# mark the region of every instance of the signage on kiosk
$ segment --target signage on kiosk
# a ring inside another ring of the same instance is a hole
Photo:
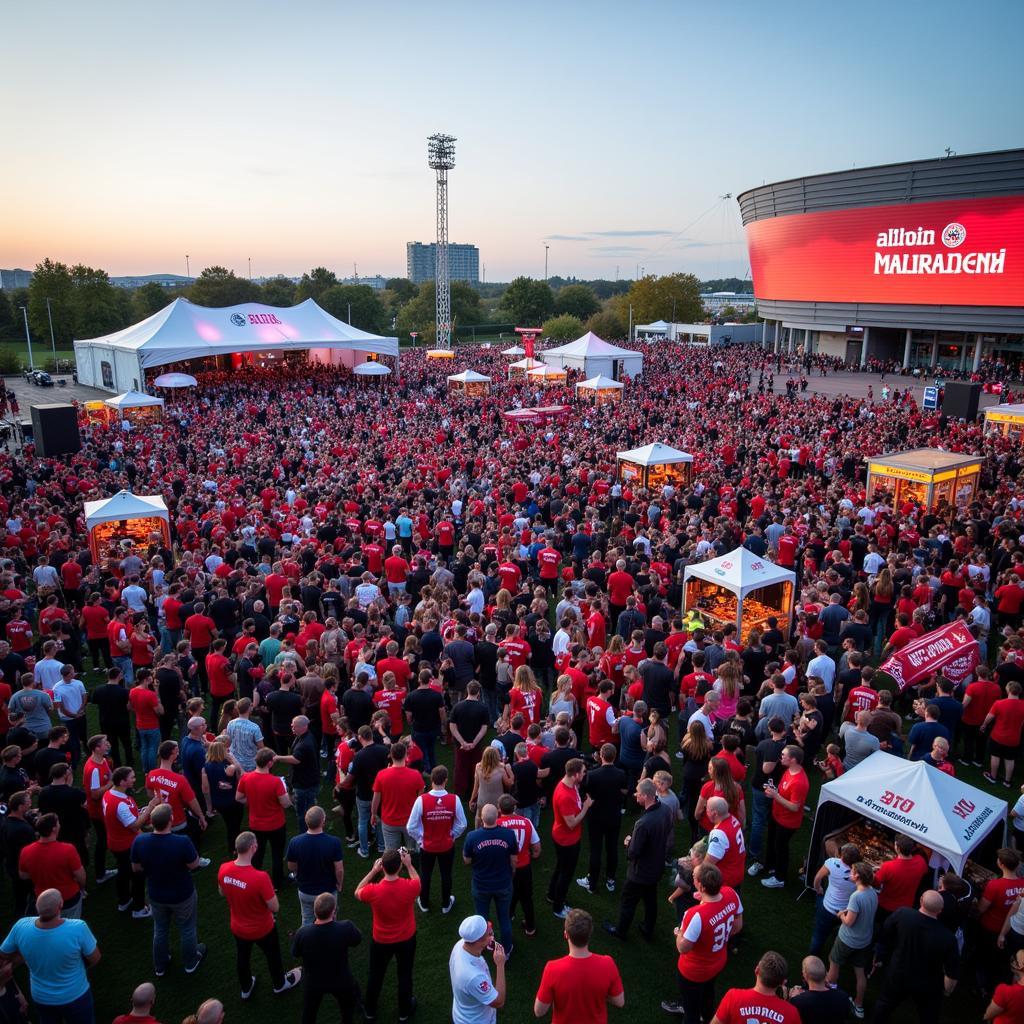
[[[922,410],[938,410],[938,402],[939,388],[934,386],[926,386],[923,393],[922,406]]]

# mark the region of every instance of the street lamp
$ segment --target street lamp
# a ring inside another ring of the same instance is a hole
[[[189,257],[188,253],[185,255],[186,265],[186,278],[190,280]]]
[[[418,332],[414,331],[409,333],[412,339],[414,349],[417,345]]]
[[[548,279],[548,254],[549,246],[546,242],[544,245],[545,251],[545,281],[549,280]]]
[[[51,298],[46,298],[46,304],[49,324],[49,328],[51,336],[51,343],[53,354],[55,371],[56,369],[56,351],[51,309]]]
[[[26,306],[22,305],[21,309],[23,313],[26,337],[28,349],[28,354],[30,366],[30,370],[34,370],[34,364],[27,312]]]

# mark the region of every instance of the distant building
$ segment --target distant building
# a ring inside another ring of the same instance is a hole
[[[194,283],[195,278],[172,274],[152,274],[154,275],[110,277],[110,283],[116,287],[127,289],[135,289],[151,283],[157,284],[164,288],[169,289],[185,288]]]
[[[464,281],[476,285],[480,280],[480,269],[479,250],[475,245],[467,244],[449,243],[449,276],[452,281]],[[417,242],[408,242],[407,247],[407,276],[414,285],[435,279],[436,243],[425,244]]]
[[[339,282],[344,285],[360,285],[367,286],[377,291],[383,291],[386,287],[387,279],[380,275],[373,276],[358,276],[346,277]]]
[[[701,293],[700,298],[705,312],[716,316],[726,307],[730,306],[738,313],[756,309],[756,299],[753,294],[739,293],[727,291]]]
[[[32,271],[21,269],[0,269],[0,291],[12,291],[21,288],[27,288],[31,281],[33,275]]]

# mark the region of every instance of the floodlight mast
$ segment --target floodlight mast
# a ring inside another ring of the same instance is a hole
[[[447,172],[455,166],[455,137],[443,134],[434,134],[428,138],[428,165],[436,171],[436,212],[437,230],[435,253],[436,337],[436,348],[451,349],[451,303],[448,244],[448,187]]]

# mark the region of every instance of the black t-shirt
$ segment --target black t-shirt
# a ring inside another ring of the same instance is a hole
[[[539,768],[544,769],[550,769],[549,773],[542,781],[543,790],[546,796],[550,799],[556,785],[565,777],[565,765],[571,760],[579,756],[576,749],[567,746],[565,747],[557,747],[547,752],[542,756]]]
[[[304,789],[318,786],[320,781],[319,755],[316,742],[312,733],[308,731],[300,737],[296,737],[291,748],[291,755],[297,758],[300,763],[292,767],[292,774],[291,779],[293,787]]]
[[[403,702],[403,711],[410,713],[412,730],[418,732],[431,732],[439,730],[441,726],[440,712],[444,705],[444,698],[438,691],[428,686],[418,688],[407,695]]]
[[[670,695],[675,691],[675,681],[672,671],[663,663],[651,660],[644,663],[640,671],[640,676],[643,683],[643,693],[642,698],[646,703],[649,709],[657,710],[663,717],[671,713],[671,704]]]
[[[769,778],[763,771],[764,762],[775,762],[775,768],[770,777],[777,783],[781,778],[783,770],[780,759],[782,751],[786,744],[784,739],[776,740],[767,737],[756,745],[754,774],[751,782],[752,790],[760,790]]]
[[[886,953],[878,957],[887,965],[886,985],[913,993],[928,993],[941,996],[943,989],[943,974],[954,979],[959,977],[959,953],[956,938],[945,925],[915,909],[905,907],[897,910],[887,919],[883,927],[880,944]]]
[[[625,772],[613,764],[601,766],[589,771],[585,778],[584,793],[593,799],[594,804],[589,813],[596,816],[596,820],[610,825],[619,821],[624,801],[624,792],[627,788]]]
[[[155,673],[159,698],[164,710],[164,714],[169,717],[176,715],[180,705],[182,688],[181,678],[176,670],[168,668],[158,668]]]
[[[219,632],[230,631],[238,624],[241,608],[239,602],[233,598],[223,597],[214,600],[209,607],[209,614]]]
[[[354,982],[348,962],[348,949],[360,944],[362,936],[360,931],[349,919],[327,923],[307,925],[298,929],[293,938],[292,955],[303,960],[303,984],[314,991],[338,992],[349,992],[354,996]]]
[[[111,683],[105,683],[93,690],[89,701],[98,708],[100,726],[103,731],[112,731],[118,728],[126,728],[129,723],[129,703],[128,690],[119,684]]]
[[[295,717],[303,714],[303,702],[300,694],[294,690],[286,690],[282,689],[270,693],[265,701],[270,712],[272,730],[279,735],[289,735],[291,730],[291,721]]]
[[[85,811],[86,795],[84,791],[74,786],[59,784],[44,786],[39,792],[38,807],[41,814],[56,813],[61,824],[60,840],[78,845],[76,841],[84,838],[88,824],[88,818]]]
[[[850,1007],[850,997],[840,989],[829,989],[824,991],[805,991],[791,998],[790,1002],[799,1012],[801,1024],[842,1024],[848,1018]]]
[[[472,743],[475,739],[482,726],[490,725],[487,709],[480,700],[465,699],[456,703],[451,712],[450,721],[458,730],[465,743]]]
[[[778,660],[780,657],[785,644],[785,638],[781,631],[777,629],[769,629],[764,632],[761,641],[763,646],[766,650],[770,660]]]
[[[492,690],[496,689],[496,670],[498,646],[490,641],[482,640],[475,645],[475,652],[479,675],[479,680],[482,688]]]
[[[36,840],[35,828],[26,821],[20,818],[8,815],[0,819],[0,850],[2,850],[6,869],[11,876],[16,878],[18,874],[18,864],[21,850]]]
[[[373,795],[372,786],[377,774],[389,765],[389,753],[386,745],[374,743],[359,750],[355,755],[350,766],[349,771],[354,780],[357,798],[365,800],[372,800]]]
[[[50,779],[50,769],[56,764],[69,764],[68,751],[62,748],[53,748],[46,746],[36,751],[31,761],[31,771],[41,786],[48,786]],[[24,759],[21,765],[24,766]]]
[[[532,806],[536,803],[541,794],[538,778],[538,766],[531,760],[517,761],[511,766],[514,779],[512,792],[520,809]]]
[[[357,688],[351,688],[342,695],[341,704],[350,727],[354,732],[363,725],[368,725],[372,716],[374,709],[372,698],[365,690]]]

